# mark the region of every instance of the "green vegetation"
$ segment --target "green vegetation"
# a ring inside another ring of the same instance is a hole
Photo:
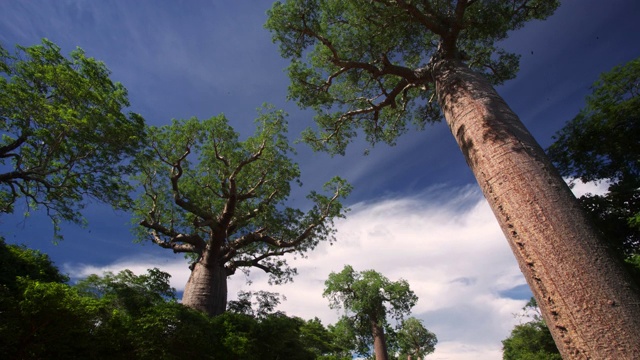
[[[146,274],[136,275],[127,269],[116,274],[108,272],[101,275],[91,275],[73,284],[53,265],[47,256],[22,246],[8,245],[0,241],[0,331],[0,352],[8,359],[36,359],[49,358],[84,359],[174,359],[186,357],[212,359],[295,359],[349,360],[357,346],[367,347],[372,334],[357,333],[356,319],[366,319],[367,315],[354,314],[326,327],[317,318],[309,320],[289,316],[276,310],[279,300],[279,295],[263,291],[239,294],[238,300],[230,302],[228,312],[212,317],[178,303],[169,282],[170,275],[157,269],[149,269]],[[403,322],[398,332],[399,345],[391,339],[392,358],[404,359],[408,356],[423,356],[431,352],[437,340],[416,318],[409,318]],[[375,301],[391,302],[392,306],[387,312],[396,318],[406,313],[416,299],[404,281],[390,282],[375,272],[362,272],[365,279],[375,278],[375,285],[384,288]],[[395,340],[396,335],[385,319],[381,321]]]
[[[587,182],[592,181],[609,181],[608,193],[602,195],[587,194],[579,199],[612,247],[626,259],[632,261],[640,255],[640,80],[640,57],[605,73],[592,85],[592,94],[587,97],[585,107],[555,135],[555,141],[547,150],[550,157],[563,176]]]
[[[60,220],[82,223],[81,211],[88,198],[97,199],[118,207],[126,207],[130,200],[128,193],[131,188],[124,179],[131,170],[124,161],[131,158],[138,150],[144,137],[144,120],[137,114],[123,114],[123,108],[129,106],[126,90],[122,84],[109,80],[110,72],[103,63],[89,57],[79,48],[65,58],[56,45],[45,39],[40,46],[18,47],[15,56],[0,46],[0,155],[0,213],[13,213],[17,200],[24,199],[28,209],[44,208],[53,222],[55,235],[60,238],[59,229]]]
[[[515,326],[508,338],[502,341],[503,345],[503,360],[562,360],[551,334],[540,314],[535,299],[532,298],[523,309],[524,315],[531,320]]]

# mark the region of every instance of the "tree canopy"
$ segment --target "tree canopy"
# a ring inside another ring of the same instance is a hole
[[[422,323],[422,321],[414,317],[411,317],[404,320],[397,334],[400,351],[402,355],[410,358],[422,359],[427,355],[433,353],[438,340],[435,334],[426,329]]]
[[[18,200],[23,198],[28,209],[43,207],[52,220],[56,234],[61,220],[80,223],[82,219],[80,212],[89,197],[123,208],[129,203],[129,187],[125,177],[129,170],[125,161],[137,152],[144,137],[144,120],[136,113],[124,114],[123,109],[129,106],[126,90],[123,85],[110,79],[110,72],[103,63],[85,55],[84,51],[79,48],[71,52],[69,58],[63,57],[58,46],[44,38],[42,44],[29,47],[18,46],[15,56],[0,46],[0,155],[0,212],[12,213]]]
[[[322,240],[332,241],[334,231],[331,225],[334,218],[344,216],[345,210],[339,201],[349,193],[350,187],[343,179],[333,178],[325,187],[332,195],[326,196],[313,191],[307,196],[313,205],[307,212],[283,206],[291,191],[291,184],[299,180],[298,166],[287,157],[292,150],[285,136],[286,124],[283,112],[265,109],[256,121],[257,127],[255,135],[241,141],[223,114],[203,121],[194,118],[181,121],[174,121],[172,125],[149,129],[148,149],[138,162],[140,173],[139,180],[145,190],[136,203],[136,212],[142,226],[140,236],[175,252],[191,253],[201,256],[207,247],[220,247],[220,257],[230,275],[238,269],[259,268],[270,274],[272,280],[276,282],[289,280],[295,271],[287,266],[281,255],[294,252],[302,255],[313,248]]]
[[[147,146],[137,159],[138,180],[143,190],[134,205],[136,217],[139,221],[138,236],[140,240],[149,240],[161,247],[192,256],[192,272],[183,296],[183,304],[216,315],[226,311],[226,279],[239,269],[247,273],[254,267],[269,274],[269,282],[278,283],[290,281],[297,270],[288,265],[284,254],[293,254],[304,257],[322,241],[333,242],[334,235],[333,221],[347,213],[341,202],[349,193],[352,187],[341,178],[335,177],[324,185],[325,193],[312,191],[306,196],[309,203],[306,211],[286,205],[293,184],[299,181],[300,173],[297,165],[289,157],[292,150],[286,137],[287,127],[284,113],[267,106],[262,108],[256,122],[257,128],[254,135],[242,140],[223,114],[201,121],[195,118],[174,121],[170,126],[150,127]]]
[[[532,298],[525,306],[522,310],[525,317],[530,318],[526,322],[516,325],[512,331],[509,337],[502,341],[503,347],[503,360],[561,360],[562,358],[555,344],[552,336],[546,324],[540,314],[535,299]]]
[[[428,1],[350,0],[290,0],[275,3],[268,13],[269,17],[265,27],[270,30],[284,57],[292,59],[288,71],[291,82],[288,95],[301,105],[315,109],[318,131],[307,130],[303,137],[315,148],[341,154],[360,128],[365,133],[368,141],[374,143],[382,141],[391,144],[414,123],[420,130],[427,123],[441,120],[440,105],[434,99],[435,91],[431,65],[439,58],[463,59],[475,70],[497,84],[514,77],[518,67],[518,56],[500,48],[499,42],[507,37],[509,31],[519,28],[532,19],[544,19],[553,13],[559,2],[550,0],[486,1]]]
[[[594,181],[609,181],[608,193],[604,195],[589,194],[579,199],[615,249],[628,258],[640,251],[640,198],[640,57],[602,74],[592,87],[592,93],[586,98],[586,106],[554,136],[555,141],[547,150],[550,157],[563,176],[587,182]]]

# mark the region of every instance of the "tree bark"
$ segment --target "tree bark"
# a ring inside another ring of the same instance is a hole
[[[182,299],[182,304],[205,313],[211,316],[216,316],[225,312],[227,303],[227,273],[224,265],[219,261],[211,261],[209,257],[214,257],[205,253],[203,257],[196,263],[192,270],[184,291]]]
[[[520,267],[541,309],[542,314],[564,359],[640,359],[640,292],[618,260],[607,247],[581,209],[579,204],[542,149],[518,118],[483,76],[474,72],[461,62],[454,60],[441,60],[433,64],[433,74],[439,103],[449,126],[495,215],[516,257]]]
[[[371,319],[370,322],[371,322],[372,332],[374,343],[374,351],[376,360],[388,360],[388,353],[384,331],[384,330],[378,323],[377,319]]]

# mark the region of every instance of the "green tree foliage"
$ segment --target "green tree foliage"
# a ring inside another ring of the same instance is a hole
[[[584,182],[595,181],[606,181],[610,183],[608,191],[605,195],[596,195],[588,194],[581,197],[580,201],[614,248],[628,258],[640,252],[640,222],[636,222],[640,214],[640,57],[605,73],[592,85],[592,94],[586,98],[586,107],[554,135],[555,141],[547,150],[550,157],[563,176],[578,179]]]
[[[384,359],[388,358],[385,329],[389,327],[388,317],[400,322],[408,314],[417,301],[416,295],[410,290],[409,284],[404,280],[393,282],[374,270],[368,270],[361,272],[357,272],[348,264],[341,272],[337,273],[332,272],[326,281],[323,295],[329,299],[331,308],[344,308],[346,313],[341,326],[348,333],[356,334],[358,352],[365,356],[374,348],[378,359]]]
[[[227,310],[236,313],[249,315],[255,317],[262,318],[274,313],[276,308],[281,302],[281,298],[286,299],[278,293],[275,293],[261,290],[256,292],[246,291],[240,291],[238,294],[237,300],[229,301],[227,305]],[[255,301],[251,300],[255,297]]]
[[[215,282],[224,284],[202,284],[202,286],[219,286],[218,298],[195,300],[214,303],[194,306],[215,315],[224,310],[226,305],[226,278],[240,269],[247,272],[252,268],[258,268],[269,274],[271,281],[277,283],[289,281],[295,272],[281,256],[291,252],[302,257],[322,241],[333,241],[333,219],[344,216],[345,210],[339,201],[350,193],[350,186],[341,178],[334,178],[324,186],[329,196],[313,191],[307,197],[312,204],[307,212],[285,206],[285,201],[291,192],[291,183],[299,181],[299,167],[289,159],[289,154],[292,150],[285,136],[287,127],[283,112],[273,110],[267,107],[259,113],[256,134],[242,141],[223,115],[200,121],[194,118],[184,121],[174,121],[172,125],[149,129],[149,140],[147,150],[138,160],[140,174],[138,178],[145,190],[135,204],[137,217],[141,219],[140,238],[147,239],[164,248],[194,255],[192,279],[200,272],[218,272]],[[190,280],[182,302],[192,307],[191,288],[198,282]]]
[[[426,123],[441,120],[440,105],[435,103],[431,61],[443,58],[460,58],[466,60],[471,68],[483,74],[495,84],[513,78],[518,68],[518,56],[507,52],[499,47],[499,41],[505,39],[508,31],[522,27],[528,20],[547,18],[558,5],[558,1],[429,1],[301,0],[290,0],[275,3],[270,11],[266,26],[273,34],[274,41],[278,43],[283,56],[292,60],[288,70],[291,81],[288,95],[304,107],[311,107],[317,112],[316,121],[320,129],[318,133],[308,130],[303,138],[315,148],[328,150],[334,153],[343,153],[347,145],[361,128],[370,143],[382,141],[391,144],[413,123],[421,130]]]
[[[69,279],[57,269],[46,254],[18,245],[8,245],[2,240],[0,246],[0,352],[8,358],[27,359],[56,358],[82,359],[92,346],[87,340],[95,328],[95,323],[99,315],[99,303],[89,298],[82,297],[76,290],[64,283]]]
[[[114,307],[123,310],[130,314],[138,314],[148,308],[163,303],[168,300],[175,300],[175,290],[169,285],[170,274],[163,272],[156,268],[147,270],[147,274],[140,275],[136,275],[131,271],[127,269],[120,271],[117,275],[107,271],[101,276],[93,274],[77,282],[75,286],[79,291],[85,295],[106,301]]]
[[[549,329],[540,315],[535,299],[532,298],[523,309],[525,316],[531,320],[515,326],[508,338],[502,341],[503,347],[503,360],[561,360],[562,358],[555,344]]]
[[[0,286],[8,291],[13,292],[18,288],[18,281],[19,277],[42,282],[54,282],[63,283],[68,281],[68,277],[62,274],[59,270],[52,262],[48,255],[42,253],[36,250],[30,249],[25,246],[6,244],[4,239],[0,237]]]
[[[20,285],[21,294],[14,301],[12,306],[2,312],[2,324],[0,328],[3,345],[2,353],[10,358],[25,359],[59,358],[72,359],[84,359],[92,350],[92,346],[90,339],[99,319],[100,304],[96,300],[82,296],[73,288],[66,284],[51,282],[34,281],[21,278]]]
[[[0,175],[0,212],[13,213],[17,199],[24,198],[29,209],[43,207],[52,220],[57,234],[60,220],[82,222],[80,212],[89,197],[121,207],[129,203],[129,186],[123,179],[129,169],[123,161],[135,154],[144,136],[144,121],[138,114],[121,112],[129,105],[126,89],[119,83],[110,81],[110,72],[103,63],[89,57],[79,48],[71,52],[69,58],[65,58],[55,44],[45,39],[41,45],[26,47],[18,46],[15,56],[0,47],[0,160],[3,169]]]
[[[420,320],[414,317],[409,318],[404,320],[397,334],[401,357],[399,358],[418,359],[423,359],[425,356],[434,352],[437,342],[437,338],[435,334],[426,329]]]
[[[342,359],[339,355],[340,349],[335,343],[335,340],[332,333],[321,323],[320,319],[316,318],[308,320],[300,327],[300,339],[303,345],[303,347],[313,353],[316,359],[321,359],[326,360],[333,359],[337,360]],[[351,359],[350,355],[347,359]]]
[[[337,360],[345,360],[352,359],[352,354],[357,352],[361,354],[365,353],[369,353],[368,345],[362,346],[362,342],[359,342],[353,324],[347,316],[342,316],[336,323],[328,326],[328,330],[331,335],[334,348],[334,350],[331,357],[326,359]]]

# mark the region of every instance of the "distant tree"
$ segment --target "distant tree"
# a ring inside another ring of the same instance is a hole
[[[175,299],[175,290],[170,286],[169,281],[171,275],[156,268],[146,270],[148,274],[135,275],[131,270],[125,269],[116,274],[109,272],[105,272],[101,276],[93,274],[77,282],[75,286],[82,294],[106,301],[114,307],[136,316],[146,309],[164,302]]]
[[[129,187],[125,177],[129,170],[124,161],[136,153],[144,137],[144,121],[138,114],[123,114],[123,108],[129,106],[126,89],[119,83],[110,81],[110,72],[103,63],[89,57],[79,48],[71,52],[68,60],[60,52],[60,48],[44,38],[41,45],[26,47],[18,46],[16,55],[12,55],[0,45],[0,130],[2,134],[0,141],[0,163],[3,169],[0,173],[0,212],[13,213],[17,199],[24,198],[28,209],[43,207],[53,222],[55,235],[59,237],[59,221],[82,222],[81,211],[89,197],[123,208],[129,203]]]
[[[368,270],[361,272],[357,272],[348,264],[340,273],[331,273],[325,283],[325,290],[323,295],[329,299],[331,308],[344,308],[347,313],[345,320],[349,323],[360,343],[373,343],[373,350],[377,360],[389,360],[385,335],[385,328],[388,324],[387,315],[400,322],[417,301],[416,295],[410,290],[409,284],[404,280],[393,282],[374,270]],[[362,345],[359,349],[362,353]]]
[[[218,315],[225,311],[227,302],[227,278],[239,269],[248,272],[253,266],[270,274],[270,281],[277,283],[289,281],[297,270],[289,267],[283,255],[291,253],[303,256],[323,241],[333,241],[333,219],[344,216],[345,210],[339,201],[350,192],[350,186],[342,179],[334,178],[325,185],[328,196],[313,192],[307,196],[312,204],[307,212],[285,206],[285,201],[290,193],[291,183],[299,180],[299,168],[287,157],[291,150],[285,135],[287,128],[283,113],[266,108],[256,120],[258,127],[255,135],[241,142],[223,114],[200,122],[194,118],[184,121],[174,121],[172,125],[150,129],[146,151],[137,160],[139,173],[138,179],[144,190],[135,205],[135,212],[140,221],[140,237],[177,253],[193,254],[192,271],[184,292],[182,303],[212,315]]]
[[[0,317],[0,351],[6,358],[25,359],[86,359],[94,350],[96,345],[92,343],[91,338],[100,317],[100,305],[98,301],[81,295],[72,287],[66,284],[54,282],[42,282],[20,278],[21,294],[7,307],[3,307]]]
[[[229,301],[227,305],[227,310],[236,313],[249,315],[255,317],[262,318],[274,313],[276,308],[281,302],[281,295],[278,293],[270,292],[261,290],[256,292],[246,291],[239,291],[237,300]],[[255,297],[255,301],[251,300]]]
[[[535,299],[532,298],[523,309],[525,315],[531,320],[515,326],[508,338],[502,341],[503,347],[503,360],[562,360],[562,359],[549,330],[539,312]]]
[[[409,318],[404,320],[398,332],[398,340],[401,357],[409,360],[416,359],[416,360],[423,359],[425,356],[434,352],[437,341],[436,335],[425,328],[420,320],[414,317]]]
[[[334,340],[330,331],[324,326],[319,318],[315,317],[314,319],[308,320],[300,326],[300,339],[304,348],[313,353],[316,359],[321,359],[325,360],[334,359],[340,359],[334,356],[338,349],[333,340]],[[347,359],[351,359],[350,355]]]
[[[587,182],[594,181],[609,181],[608,193],[601,195],[588,194],[580,198],[581,203],[591,216],[614,248],[626,258],[631,257],[640,253],[640,222],[636,221],[640,214],[640,57],[601,75],[592,87],[592,94],[587,97],[585,107],[555,135],[555,141],[547,150],[550,157],[563,176]]]
[[[187,307],[172,301],[155,304],[148,308],[138,316],[134,318],[127,333],[116,333],[121,340],[130,342],[133,347],[133,352],[121,357],[122,358],[155,360],[156,359],[236,359],[230,356],[231,352],[224,352],[225,348],[221,349],[216,337],[217,333],[215,325],[207,315],[199,311]],[[113,356],[103,356],[104,359],[116,358]]]
[[[68,281],[68,277],[60,272],[58,268],[54,265],[49,256],[36,250],[30,249],[23,245],[6,244],[5,240],[0,237],[0,286],[10,292],[15,293],[18,288],[18,280],[20,277],[36,281],[64,283]]]
[[[327,357],[327,360],[349,360],[353,358],[352,354],[356,352],[363,354],[369,352],[368,345],[359,343],[357,337],[353,324],[347,316],[342,316],[336,323],[328,326],[328,330],[331,336],[334,349],[331,355]],[[367,345],[361,347],[360,345]]]
[[[23,246],[7,244],[0,238],[0,354],[6,359],[32,359],[53,358],[84,359],[94,348],[90,340],[100,313],[100,303],[92,299],[83,297],[73,288],[65,283],[69,278],[62,274],[46,254]]]
[[[616,259],[602,245],[602,239],[539,145],[493,87],[515,76],[519,57],[500,48],[500,43],[513,31],[533,20],[548,18],[560,4],[557,0],[474,1],[470,0],[433,1],[377,0],[287,0],[276,2],[269,11],[266,25],[285,58],[291,58],[289,95],[302,106],[314,109],[319,130],[306,132],[303,137],[316,149],[343,154],[348,143],[362,130],[370,143],[384,142],[394,144],[413,122],[420,130],[428,123],[445,119],[493,211],[547,320],[565,358],[640,358],[640,306],[640,291]]]

